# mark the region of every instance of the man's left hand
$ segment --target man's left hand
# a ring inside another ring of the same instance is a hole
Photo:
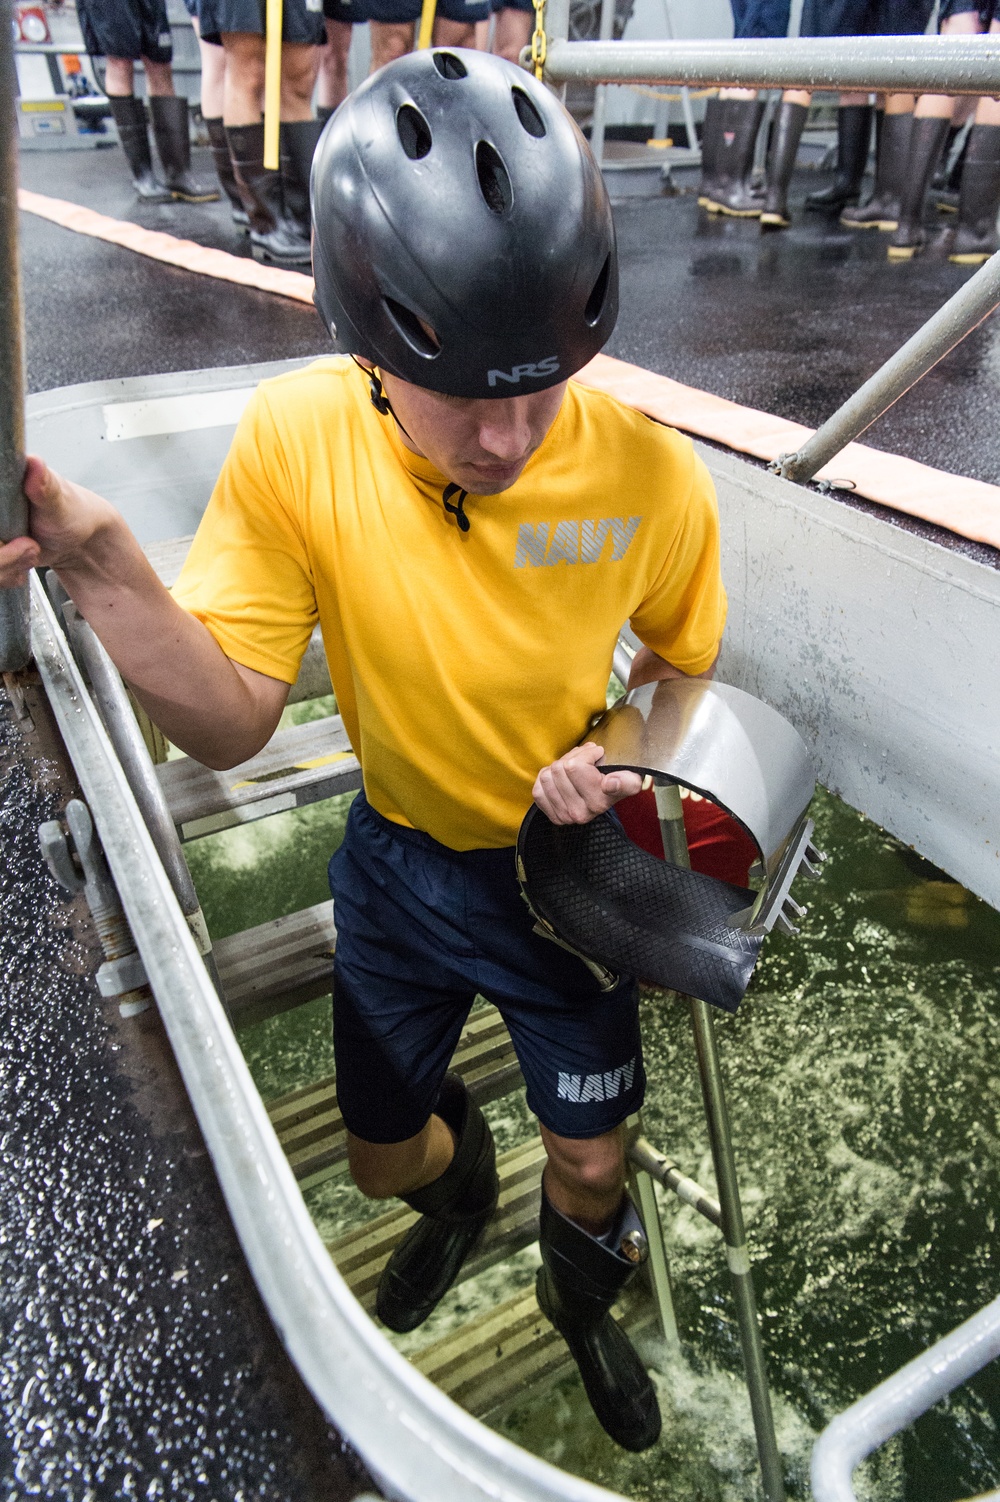
[[[603,748],[589,741],[572,749],[557,761],[541,770],[533,788],[533,796],[538,807],[556,825],[585,824],[611,808],[621,799],[635,795],[641,790],[642,778],[632,771],[618,771],[606,774],[597,769],[604,754]]]

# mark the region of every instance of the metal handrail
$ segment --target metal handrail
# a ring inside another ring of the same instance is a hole
[[[1000,1298],[996,1299],[836,1417],[821,1434],[812,1452],[811,1479],[814,1502],[857,1502],[851,1476],[861,1461],[990,1362],[1000,1356]],[[1000,1492],[994,1491],[976,1502],[997,1502]]]
[[[166,1030],[255,1283],[293,1362],[324,1412],[361,1454],[380,1486],[410,1502],[608,1502],[614,1494],[548,1464],[478,1423],[398,1353],[355,1300],[322,1243],[207,973],[122,768],[40,580],[32,576],[31,645],[47,696],[93,817]]]
[[[808,481],[880,417],[917,382],[1000,305],[1000,252],[992,256],[937,312],[814,433],[798,452],[782,455],[769,467],[786,478],[802,482]]]
[[[1000,37],[993,35],[966,36],[858,37],[718,40],[567,41],[562,7],[551,6],[547,18],[548,42],[545,75],[548,82],[559,84],[570,82],[796,88],[824,90],[932,92],[967,95],[993,95],[1000,92]]]
[[[0,543],[25,534],[27,530],[27,504],[23,492],[25,438],[24,427],[24,327],[17,234],[18,146],[14,106],[16,79],[12,40],[13,30],[10,0],[0,0]],[[0,591],[0,672],[18,671],[26,666],[30,653],[28,618],[28,591],[26,587]]]

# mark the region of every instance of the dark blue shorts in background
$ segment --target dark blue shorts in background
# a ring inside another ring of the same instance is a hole
[[[172,40],[165,0],[77,0],[77,15],[88,55],[138,60],[143,57],[158,63],[170,63],[172,59]]]
[[[415,831],[395,825],[374,811],[361,793],[352,805],[343,842],[329,864],[337,934],[334,968],[334,1035],[338,1099],[348,1130],[366,1141],[384,1143],[398,1142],[419,1133],[434,1109],[443,1077],[477,992],[496,1005],[505,1021],[526,1080],[528,1105],[545,1127],[564,1137],[587,1138],[609,1131],[642,1106],[645,1084],[638,1019],[638,991],[630,978],[605,994],[582,961],[533,932],[533,920],[519,893],[513,848],[456,852]]]
[[[198,10],[202,37],[206,41],[219,43],[222,33],[266,34],[266,0],[199,0]],[[327,41],[322,0],[284,0],[282,20],[282,40],[290,44],[323,45]]]
[[[756,39],[781,38],[787,35],[790,16],[791,0],[730,0],[733,18],[735,39]]]
[[[824,37],[862,35],[916,35],[925,32],[934,8],[934,0],[805,0],[800,27],[800,36]]]

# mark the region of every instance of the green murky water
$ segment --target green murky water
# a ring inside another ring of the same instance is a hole
[[[815,1434],[835,1412],[1000,1292],[995,1220],[1000,1204],[1000,917],[827,793],[815,803],[819,845],[830,853],[822,882],[798,893],[811,907],[799,939],[770,939],[738,1018],[719,1017],[719,1034],[782,1446],[793,1496],[808,1497],[808,1458]],[[671,1198],[662,1203],[684,1349],[680,1358],[650,1345],[664,1411],[664,1438],[648,1456],[626,1456],[605,1439],[573,1378],[507,1412],[497,1427],[543,1456],[632,1497],[663,1502],[737,1502],[759,1496],[751,1425],[723,1259],[714,1229]],[[218,937],[325,899],[327,859],[341,836],[350,796],[206,839],[188,850],[211,930]],[[874,1502],[948,1502],[1000,1485],[1000,1372],[990,1368],[867,1463],[860,1493]],[[644,1116],[646,1133],[706,1186],[713,1182],[687,1012],[675,1001],[653,993],[644,1001],[644,1033],[650,1089]],[[240,1041],[265,1099],[305,1083],[332,1069],[328,998],[244,1031]],[[451,1293],[419,1341],[439,1334],[531,1282],[537,1253],[530,1250]],[[310,1192],[310,1208],[328,1239],[360,1216],[378,1212],[337,1179]],[[520,1096],[488,1108],[501,1151],[523,1140],[533,1129]]]

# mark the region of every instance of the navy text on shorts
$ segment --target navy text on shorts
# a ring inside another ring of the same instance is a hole
[[[372,809],[361,792],[352,806],[343,843],[331,860],[329,872],[337,932],[334,966],[334,1038],[338,1099],[347,1129],[366,1141],[391,1144],[418,1134],[435,1108],[442,1080],[477,992],[496,1005],[507,1026],[525,1078],[528,1105],[545,1127],[563,1137],[588,1138],[608,1132],[641,1107],[645,1085],[638,1017],[638,989],[630,977],[605,993],[582,960],[533,932],[533,920],[518,891],[513,848],[453,852],[422,833],[391,823]]]

